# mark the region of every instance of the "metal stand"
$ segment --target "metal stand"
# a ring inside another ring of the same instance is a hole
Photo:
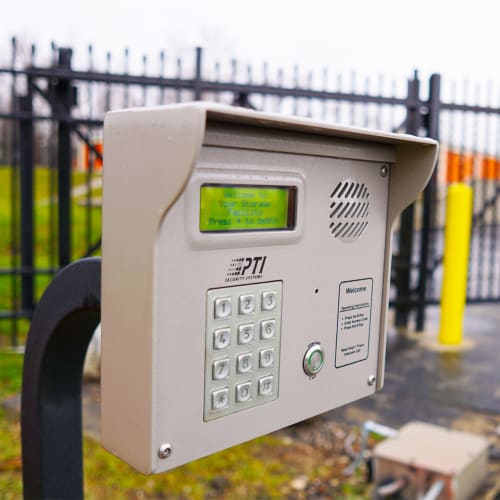
[[[81,397],[83,365],[87,348],[95,329],[100,321],[101,299],[100,287],[101,279],[101,258],[88,258],[73,263],[58,273],[43,295],[34,314],[27,339],[24,363],[21,412],[24,497],[41,499],[52,498],[83,498],[82,418]]]

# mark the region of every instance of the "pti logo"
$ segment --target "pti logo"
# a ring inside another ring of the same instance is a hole
[[[225,282],[231,282],[243,280],[253,280],[262,278],[264,267],[268,256],[258,256],[256,257],[240,257],[232,258],[227,272]]]

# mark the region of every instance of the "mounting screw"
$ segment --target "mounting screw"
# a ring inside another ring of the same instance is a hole
[[[382,165],[380,171],[380,175],[385,178],[387,176],[388,172],[388,166],[386,165]]]
[[[372,375],[369,376],[367,381],[368,385],[372,386],[373,385],[375,384],[376,380],[376,376],[372,374]]]
[[[170,444],[168,443],[163,443],[158,450],[158,456],[160,459],[164,459],[168,458],[171,454],[172,452],[172,448]]]

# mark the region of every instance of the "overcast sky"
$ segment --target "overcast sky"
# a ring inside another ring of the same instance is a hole
[[[191,52],[192,46],[203,45],[211,58],[228,59],[232,57],[257,64],[267,59],[272,67],[292,68],[297,62],[302,69],[321,69],[327,65],[332,72],[358,71],[360,75],[382,74],[399,79],[410,76],[414,68],[418,68],[423,76],[439,71],[447,80],[469,78],[474,81],[492,80],[496,85],[500,83],[500,2],[496,0],[347,0],[343,1],[329,0],[255,0],[248,2],[221,0],[135,0],[110,1],[102,0],[71,1],[67,0],[0,0],[0,60],[6,63],[9,38],[15,35],[26,42],[35,42],[39,46],[41,57],[53,39],[59,46],[68,44],[76,48],[76,62],[86,62],[85,48],[90,42],[94,43],[97,64],[108,49],[115,53],[115,64],[120,68],[118,56],[127,45],[138,62],[145,51],[155,57],[162,47],[172,54]]]

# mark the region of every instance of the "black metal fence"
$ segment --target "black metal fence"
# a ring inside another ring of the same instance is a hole
[[[500,202],[500,94],[489,85],[484,93],[478,86],[470,96],[469,83],[451,84],[449,98],[438,74],[432,75],[424,89],[417,73],[402,85],[383,76],[361,79],[354,73],[347,78],[324,69],[320,75],[303,71],[296,66],[289,72],[264,64],[259,69],[230,60],[227,64],[208,60],[200,48],[196,49],[190,62],[160,52],[155,62],[143,56],[135,70],[130,51],[125,50],[119,68],[109,52],[99,61],[92,47],[87,50],[85,69],[74,67],[72,49],[52,47],[49,54],[40,63],[35,46],[22,48],[13,40],[7,59],[0,56],[0,342],[22,343],[26,324],[41,293],[57,269],[80,257],[99,254],[100,246],[100,208],[103,114],[110,109],[204,99],[269,111],[303,116],[346,124],[427,136],[442,140],[439,166],[428,188],[418,202],[404,212],[396,229],[392,278],[391,305],[396,309],[395,324],[405,328],[415,312],[415,329],[424,328],[426,305],[438,302],[443,258],[444,205],[448,183],[460,180],[471,183],[475,193],[475,203],[468,297],[469,302],[500,301]]]

